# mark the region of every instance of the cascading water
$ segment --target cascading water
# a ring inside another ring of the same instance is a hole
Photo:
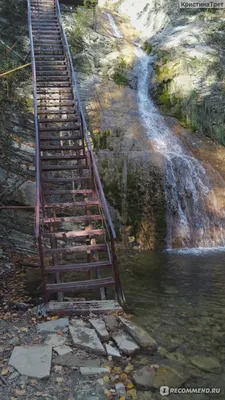
[[[158,111],[149,96],[149,83],[152,70],[152,59],[141,50],[137,48],[136,53],[139,59],[138,66],[138,103],[141,120],[151,141],[153,148],[164,156],[165,162],[165,188],[167,207],[168,229],[167,242],[168,248],[179,247],[213,247],[225,245],[225,210],[219,206],[213,187],[212,181],[209,177],[206,170],[198,160],[190,153],[185,149],[183,144],[171,131],[167,126],[162,115]],[[225,183],[215,170],[213,174],[225,189]]]
[[[135,52],[138,59],[138,90],[137,97],[139,110],[142,123],[145,128],[154,150],[163,155],[165,162],[165,188],[167,208],[167,224],[168,228],[167,237],[167,249],[176,248],[211,248],[225,245],[225,215],[224,204],[221,206],[218,201],[214,188],[215,180],[225,189],[225,183],[220,175],[211,168],[211,174],[209,175],[204,167],[184,146],[180,139],[173,134],[166,124],[163,117],[155,106],[149,95],[149,83],[152,70],[152,59],[143,51],[139,48],[136,48]],[[116,25],[111,15],[111,24],[114,31]]]

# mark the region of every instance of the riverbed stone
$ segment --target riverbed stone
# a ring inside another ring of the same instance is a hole
[[[51,334],[53,335],[48,335],[48,336],[45,341],[45,344],[50,346],[55,347],[65,344],[66,340],[67,339],[61,336],[56,334]]]
[[[77,354],[70,353],[62,356],[57,356],[57,357],[53,359],[53,364],[55,364],[67,367],[72,367],[70,368],[77,367],[100,367],[100,359],[98,358],[94,359],[90,357],[86,354],[86,356],[82,357],[77,356]]]
[[[79,327],[79,323],[78,326],[71,326],[70,325],[69,330],[72,340],[74,346],[85,350],[90,350],[96,353],[102,355],[106,355],[105,350],[94,329],[85,328]]]
[[[157,349],[157,342],[141,327],[132,322],[131,321],[121,317],[119,317],[120,322],[122,323],[125,329],[133,338],[138,344],[140,347],[154,351],[158,350]]]
[[[188,376],[179,371],[168,366],[157,366],[158,368],[153,367],[155,366],[146,366],[136,371],[133,375],[133,380],[137,388],[137,389],[144,390],[158,389],[160,386],[179,387],[188,379]]]
[[[136,342],[134,342],[132,338],[125,332],[119,332],[114,334],[113,334],[112,338],[122,353],[123,353],[128,356],[130,356],[132,355],[140,349]]]
[[[207,371],[219,372],[221,368],[221,366],[218,360],[214,357],[208,357],[197,355],[190,357],[190,359],[191,363],[196,366],[200,369]]]
[[[118,349],[109,344],[105,344],[105,348],[108,356],[110,356],[114,358],[121,358],[121,355]]]
[[[118,398],[122,398],[121,397],[125,399],[129,398],[127,396],[126,390],[124,384],[119,382],[120,383],[116,383],[115,388]]]
[[[17,369],[20,374],[28,376],[34,378],[39,378],[39,379],[47,377],[50,375],[51,364],[52,354],[52,347],[43,345],[44,346],[16,346],[13,351],[8,364],[12,366]]]
[[[68,318],[60,318],[62,319],[48,321],[46,322],[37,324],[37,330],[41,332],[56,332],[61,330],[69,325],[69,322]]]
[[[110,373],[110,370],[108,368],[104,368],[88,367],[80,367],[80,371],[81,375],[85,376],[100,375],[106,375]]]
[[[103,318],[107,327],[109,330],[109,331],[113,332],[117,330],[118,330],[119,326],[118,322],[116,318],[113,314],[110,314],[103,317]]]
[[[109,339],[109,334],[106,328],[106,326],[103,320],[99,319],[89,319],[90,324],[91,324],[96,331],[96,332],[101,340],[107,342]]]
[[[54,350],[58,355],[62,356],[70,353],[73,351],[72,348],[64,344],[54,347]]]

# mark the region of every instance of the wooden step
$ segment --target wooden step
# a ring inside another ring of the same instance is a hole
[[[68,247],[56,248],[52,249],[52,248],[47,249],[43,249],[43,252],[45,256],[50,256],[56,254],[66,254],[79,252],[79,253],[83,252],[87,253],[93,251],[107,251],[107,245],[105,244],[98,244],[96,245],[87,245]]]
[[[53,127],[49,127],[39,128],[39,132],[47,132],[64,131],[75,131],[80,130],[80,124],[74,124],[74,126],[68,125],[70,126],[63,126],[59,127],[55,126]],[[62,123],[64,123],[63,120]]]
[[[97,200],[91,200],[87,201],[77,202],[57,203],[51,203],[45,204],[45,208],[47,209],[52,208],[67,208],[74,207],[72,208],[81,207],[85,207],[100,206],[100,202]]]
[[[94,262],[79,264],[71,264],[67,265],[51,266],[45,268],[45,274],[57,273],[62,272],[85,272],[87,271],[105,268],[109,269],[112,268],[112,264],[107,261],[97,261],[99,262]]]
[[[56,160],[71,160],[82,159],[86,159],[86,155],[79,155],[73,154],[75,155],[53,155],[45,156],[41,156],[41,160],[43,161],[47,160],[45,161]]]
[[[43,219],[44,223],[57,223],[70,222],[79,223],[93,221],[101,221],[103,220],[103,216],[101,215],[84,215],[82,216],[64,217],[46,218]]]
[[[66,136],[68,137],[62,136],[56,136],[58,137],[46,135],[40,137],[40,141],[53,141],[57,140],[58,141],[66,141],[70,140],[74,141],[75,140],[80,140],[84,138],[81,136],[74,136],[76,135],[70,136]]]
[[[77,151],[83,149],[83,146],[78,146],[80,145],[74,146],[75,145],[67,146],[59,146],[48,145],[44,146],[41,146],[40,149],[42,151],[71,151],[69,150],[73,151]]]
[[[73,190],[45,190],[43,191],[45,195],[53,195],[70,194],[74,194],[79,195],[83,194],[84,195],[89,194],[93,194],[93,190],[91,189],[77,189]]]
[[[45,115],[54,114],[62,115],[67,114],[75,114],[76,112],[75,108],[73,107],[69,108],[68,108],[57,110],[50,110],[42,109],[38,109],[38,114],[47,114]]]
[[[43,178],[42,182],[45,183],[64,183],[81,182],[86,181],[91,179],[90,175],[85,177],[81,177],[65,178],[54,178],[56,177],[48,178]]]
[[[88,315],[91,313],[98,314],[102,314],[110,313],[116,311],[122,311],[122,309],[118,302],[114,300],[92,300],[90,301],[82,301],[60,302],[52,301],[47,304],[47,312],[52,315]]]
[[[88,290],[93,290],[107,287],[114,286],[115,282],[112,277],[107,277],[109,278],[105,278],[93,280],[84,281],[70,282],[61,283],[53,284],[48,284],[46,285],[46,289],[48,293],[67,292],[71,292],[75,293],[84,292]]]
[[[105,230],[103,229],[91,229],[93,230],[75,231],[62,232],[48,233],[44,233],[43,236],[45,238],[59,238],[63,239],[80,237],[95,236],[101,236],[105,235]]]
[[[66,66],[62,66],[64,67],[60,67],[62,68],[58,70],[55,69],[51,70],[41,69],[43,70],[36,69],[36,73],[39,74],[44,74],[44,76],[50,76],[48,75],[52,76],[52,74],[57,74],[57,76],[66,75],[69,73],[69,72]]]
[[[75,164],[73,165],[41,165],[42,172],[43,171],[57,171],[81,169],[89,169],[89,166],[85,164]]]
[[[51,118],[53,119],[47,118],[41,118],[37,121],[41,124],[56,123],[77,122],[79,120],[78,116],[73,116],[75,117],[70,117],[63,119]]]

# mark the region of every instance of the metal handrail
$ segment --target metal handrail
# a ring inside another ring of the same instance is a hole
[[[102,203],[103,208],[105,212],[107,219],[111,232],[112,238],[116,240],[116,235],[113,224],[111,218],[107,202],[104,193],[95,158],[92,146],[90,139],[86,122],[82,104],[81,101],[78,87],[77,80],[73,65],[72,58],[67,39],[63,25],[62,20],[60,8],[58,0],[56,0],[56,4],[58,13],[58,17],[59,19],[62,32],[69,60],[73,84],[80,113],[82,120],[84,133],[88,148],[90,154],[93,167],[94,176],[98,187],[99,193]]]
[[[32,69],[33,85],[33,97],[34,109],[35,131],[35,149],[36,171],[36,190],[35,213],[35,236],[38,240],[40,233],[40,202],[41,196],[40,173],[40,144],[39,137],[38,120],[37,103],[36,80],[36,72],[35,59],[34,50],[33,37],[32,26],[31,11],[31,7],[30,0],[27,0],[28,12],[28,20],[29,32],[31,52]]]

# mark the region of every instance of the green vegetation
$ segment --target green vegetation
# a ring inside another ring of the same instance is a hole
[[[129,80],[127,76],[127,74],[130,68],[130,66],[124,58],[121,58],[118,63],[118,64],[115,69],[115,72],[113,76],[113,79],[116,84],[123,86],[128,86],[129,84]]]
[[[144,49],[148,55],[152,52],[152,46],[150,42],[146,41],[145,41],[144,45]]]
[[[110,130],[106,130],[104,131],[100,131],[94,134],[93,138],[93,142],[94,148],[99,150],[100,149],[106,149],[108,147],[107,144],[107,138],[110,136],[111,132]]]
[[[223,111],[225,106],[225,85],[220,82],[225,82],[223,66],[219,58],[205,58],[195,57],[189,58],[183,54],[179,55],[172,52],[169,54],[159,50],[157,53],[158,58],[156,63],[155,74],[155,81],[156,85],[155,98],[156,102],[160,105],[162,112],[174,116],[180,121],[182,125],[194,131],[199,131],[225,144],[224,115]],[[196,88],[191,85],[192,77],[196,75],[201,82],[204,90],[201,93],[201,87],[196,86]],[[186,79],[190,79],[190,90],[186,83]],[[184,79],[184,87],[182,84],[182,79]]]

